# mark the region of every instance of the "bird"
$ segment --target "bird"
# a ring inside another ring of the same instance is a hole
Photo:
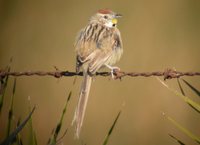
[[[83,74],[83,79],[80,90],[78,102],[74,115],[73,122],[72,120],[72,125],[75,124],[75,138],[79,138],[85,114],[87,104],[91,85],[93,76],[95,75],[98,70],[105,67],[109,68],[111,71],[112,78],[114,78],[114,73],[116,70],[120,70],[120,68],[113,65],[120,60],[121,56],[123,52],[123,46],[120,32],[117,26],[118,18],[122,17],[122,14],[116,13],[109,9],[100,9],[90,18],[88,24],[82,29],[80,31],[77,36],[75,43],[76,61],[76,71],[78,74],[82,68]]]

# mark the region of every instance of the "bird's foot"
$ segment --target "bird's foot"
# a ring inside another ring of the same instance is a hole
[[[120,71],[120,68],[116,66],[104,65],[107,67],[110,69],[111,69],[111,75],[112,79],[115,79],[115,76],[116,72]]]

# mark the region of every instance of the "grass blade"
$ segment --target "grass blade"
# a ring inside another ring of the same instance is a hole
[[[174,136],[170,134],[168,135],[175,140],[175,141],[181,145],[185,145],[185,143],[184,143],[178,139]]]
[[[187,85],[200,97],[200,91],[198,90],[188,82],[186,80],[182,79],[183,82]]]
[[[200,138],[196,136],[187,129],[186,128],[182,126],[173,119],[171,117],[167,116],[166,116],[169,121],[173,124],[182,132],[192,139],[199,144],[200,144]]]
[[[7,89],[7,84],[9,77],[10,76],[6,76],[5,78],[0,77],[0,114],[1,116],[1,112],[3,105],[4,98],[6,87]],[[12,58],[11,56],[9,63],[4,70],[4,71],[9,72],[10,72],[10,68],[12,67],[10,67],[12,62]]]
[[[23,143],[20,132],[19,132],[16,137],[17,143],[19,145],[23,145]],[[20,124],[20,119],[18,119],[17,126],[17,128]]]
[[[35,107],[34,107],[25,120],[8,136],[10,137],[8,137],[1,143],[0,144],[1,145],[10,145],[16,137],[18,133],[22,130],[32,115],[35,109]]]
[[[30,136],[29,143],[31,145],[37,145],[37,140],[36,135],[34,130],[32,121],[32,117],[30,117],[29,122],[28,120],[30,128],[28,129],[30,129],[29,132]],[[29,110],[31,113],[31,106],[30,95],[28,99],[29,101]]]
[[[54,132],[53,133],[52,137],[49,139],[48,144],[51,145],[55,145],[57,142],[57,138],[59,134],[62,127],[62,125],[65,113],[66,113],[67,107],[71,97],[72,93],[71,90],[68,96],[67,100],[63,109],[62,114],[58,123]],[[66,134],[67,130],[64,132],[64,136]],[[59,139],[59,140],[60,141],[62,138]]]
[[[183,96],[186,96],[182,87],[180,83],[179,79],[177,79],[178,84],[180,89]],[[200,113],[200,111],[194,107],[194,106],[189,103],[187,103],[190,107],[199,113]]]
[[[63,139],[66,134],[68,130],[69,129],[66,129],[63,134],[58,140],[57,138],[56,144],[61,144],[61,140]]]
[[[11,123],[13,119],[13,109],[14,97],[16,89],[16,79],[15,77],[14,81],[12,94],[11,98],[11,102],[9,110],[8,117],[7,132],[7,138],[10,134],[11,126]]]
[[[118,120],[121,113],[121,112],[120,110],[114,121],[111,127],[110,128],[108,133],[103,143],[103,145],[107,145],[109,139],[116,124]]]
[[[1,80],[0,85],[0,113],[1,115],[2,106],[3,108],[4,97],[6,90],[9,77],[9,76],[4,77],[6,78],[1,78],[0,76],[0,82]],[[10,67],[6,70],[9,72],[10,72]]]
[[[177,78],[177,80],[180,90],[183,96],[184,95],[185,97],[185,93],[183,89],[179,80],[179,78]]]
[[[183,95],[177,91],[171,88],[164,82],[157,77],[158,81],[163,85],[169,90],[175,94],[177,96],[178,96],[185,102],[199,113],[200,113],[200,104],[199,104],[196,102],[195,102],[188,97]]]

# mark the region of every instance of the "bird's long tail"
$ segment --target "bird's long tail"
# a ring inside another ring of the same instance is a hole
[[[76,108],[75,115],[74,113],[74,118],[72,124],[74,124],[75,122],[76,127],[75,134],[78,139],[80,134],[80,133],[84,118],[85,113],[88,100],[90,90],[92,79],[92,77],[86,72],[85,74],[84,72],[84,77],[81,87],[79,97],[78,104]]]

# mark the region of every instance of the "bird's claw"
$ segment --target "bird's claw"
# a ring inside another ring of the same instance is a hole
[[[116,72],[120,71],[120,68],[118,67],[112,67],[111,70],[111,75],[112,79],[115,79],[115,76]]]
[[[120,68],[115,66],[111,66],[106,64],[105,66],[109,68],[110,70],[111,68],[111,75],[112,79],[115,79],[115,76],[116,72],[120,71]]]

